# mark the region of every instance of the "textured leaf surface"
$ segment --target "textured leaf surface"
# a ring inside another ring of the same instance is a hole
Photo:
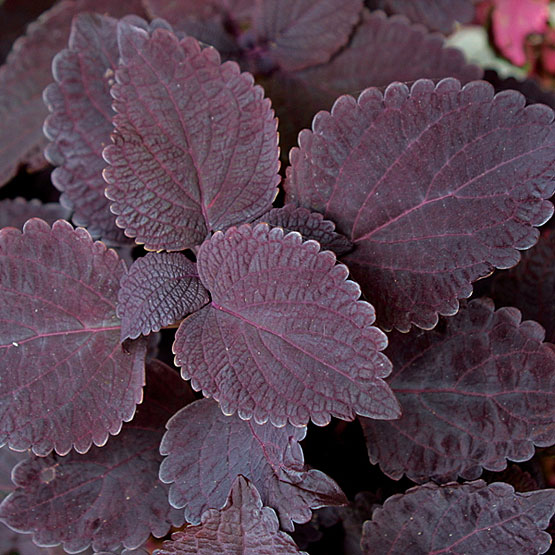
[[[409,553],[424,553],[428,554],[453,553],[483,554],[490,553],[517,553],[521,555],[533,555],[546,552],[550,545],[550,535],[540,530],[546,528],[555,509],[555,490],[541,490],[522,494],[516,493],[510,485],[500,482],[489,485],[480,480],[472,483],[438,486],[432,483],[410,489],[404,495],[394,495],[387,500],[382,508],[375,511],[372,520],[364,523],[362,545],[364,555],[387,553],[398,555]]]
[[[383,94],[375,88],[364,91],[357,101],[347,95],[337,101],[331,113],[321,112],[314,120],[313,131],[304,130],[299,137],[300,148],[291,152],[291,166],[286,185],[287,199],[319,212],[336,223],[337,229],[355,244],[354,250],[342,258],[368,298],[376,308],[379,322],[388,329],[394,326],[405,332],[412,323],[426,329],[434,328],[438,315],[456,314],[459,299],[471,295],[473,281],[490,273],[493,268],[510,268],[521,258],[516,249],[527,249],[535,243],[539,234],[534,227],[542,224],[553,214],[553,205],[547,200],[554,192],[555,138],[552,110],[540,104],[524,107],[524,96],[508,90],[494,97],[490,84],[474,82],[462,87],[455,79],[444,79],[435,88],[431,81],[419,80],[409,89],[403,84],[391,84]]]
[[[83,456],[73,452],[63,458],[53,454],[46,457],[32,457],[19,464],[13,474],[16,490],[0,506],[0,518],[15,529],[34,533],[34,541],[40,545],[54,545],[63,543],[65,549],[74,553],[91,545],[96,551],[116,549],[121,544],[130,549],[138,547],[146,541],[151,532],[157,537],[165,536],[171,525],[180,526],[183,522],[181,512],[171,508],[167,501],[167,487],[158,480],[158,471],[161,459],[158,449],[165,422],[181,407],[193,398],[192,392],[175,371],[157,360],[149,365],[145,399],[132,422],[124,425],[122,432],[102,447],[94,447]]]
[[[336,52],[347,43],[352,30],[358,19],[362,6],[362,0],[343,0],[339,6],[337,0],[306,0],[302,2],[295,0],[264,0],[258,3],[254,18],[254,30],[261,45],[266,45],[264,55],[285,71],[293,71],[326,62]]]
[[[167,456],[161,465],[160,478],[167,483],[172,483],[169,500],[173,507],[185,508],[185,519],[194,524],[198,524],[204,511],[211,508],[218,509],[224,505],[227,495],[236,476],[241,474],[250,480],[260,493],[263,503],[275,509],[279,516],[282,528],[289,531],[294,529],[293,522],[302,523],[311,519],[311,509],[345,503],[346,499],[336,483],[319,470],[307,470],[299,442],[306,436],[306,428],[295,428],[290,425],[278,428],[270,424],[259,425],[251,421],[246,422],[235,416],[225,416],[215,401],[203,399],[184,408],[171,419],[159,451]]]
[[[201,283],[194,263],[190,261],[182,253],[150,253],[135,261],[121,281],[121,288],[118,295],[118,305],[117,312],[122,321],[121,339],[136,338],[141,334],[145,335],[178,321],[187,314],[196,311],[209,301],[208,293]]]
[[[258,490],[242,476],[238,476],[234,482],[224,507],[220,511],[214,510],[206,511],[202,516],[201,526],[187,527],[184,531],[173,534],[172,541],[164,542],[163,548],[155,551],[155,555],[212,555],[217,552],[223,555],[285,555],[306,554],[299,550],[290,536],[279,530],[278,518],[272,508],[264,507]]]
[[[370,9],[382,9],[391,14],[400,14],[404,15],[413,22],[422,24],[429,29],[440,31],[443,33],[450,33],[456,21],[460,23],[470,23],[474,15],[474,0],[367,0],[366,3]]]
[[[352,248],[350,241],[340,234],[335,231],[335,225],[330,220],[324,220],[321,214],[316,212],[312,212],[302,207],[297,207],[289,203],[283,207],[270,210],[268,213],[260,217],[255,221],[266,223],[273,227],[281,227],[287,232],[292,231],[296,231],[300,233],[304,240],[316,240],[321,246],[321,250],[331,250],[338,256],[349,252]]]
[[[29,26],[26,35],[16,41],[5,63],[0,69],[0,119],[3,123],[0,127],[0,184],[6,183],[15,173],[20,164],[27,164],[30,170],[39,169],[47,164],[43,156],[42,151],[47,142],[42,131],[43,122],[48,112],[42,100],[42,91],[52,80],[51,63],[53,56],[66,45],[72,17],[83,10],[95,10],[110,13],[116,17],[130,13],[140,13],[141,7],[140,0],[124,0],[116,2],[109,0],[79,0],[75,2],[66,0],[57,4],[50,10],[41,15],[38,20]]]
[[[92,444],[103,445],[111,434],[118,434],[122,422],[131,419],[142,396],[145,349],[142,342],[135,342],[123,350],[120,344],[120,324],[116,316],[116,302],[120,279],[125,272],[124,264],[114,251],[109,250],[100,242],[94,243],[83,228],[74,230],[68,222],[58,221],[50,228],[43,220],[33,219],[27,222],[22,233],[14,228],[0,229],[0,360],[4,373],[0,389],[0,441],[20,451],[31,447],[36,454],[45,455],[53,449],[63,455],[73,447],[80,452],[86,452]]]
[[[50,224],[59,219],[67,219],[71,212],[58,203],[48,203],[44,204],[35,199],[29,201],[22,198],[15,199],[7,199],[0,201],[0,228],[11,226],[12,227],[22,228],[25,222],[29,219],[35,217],[41,218]]]
[[[112,209],[118,215],[117,224],[148,249],[180,250],[202,243],[208,232],[253,219],[270,209],[279,180],[276,122],[268,100],[263,98],[263,89],[253,85],[252,76],[242,73],[234,62],[221,63],[218,53],[210,47],[203,50],[195,39],[187,38],[180,42],[172,33],[158,29],[150,39],[146,32],[130,25],[120,24],[119,36],[122,65],[116,74],[117,83],[112,89],[116,108],[114,144],[105,149],[104,156],[111,166],[103,172],[109,185],[105,194],[113,200]]]
[[[388,476],[398,480],[404,473],[413,481],[421,483],[431,479],[443,482],[456,479],[459,475],[467,479],[476,479],[483,469],[499,471],[506,467],[506,458],[517,461],[529,460],[534,454],[534,445],[545,447],[555,444],[555,350],[542,342],[545,331],[533,321],[520,322],[520,312],[512,308],[503,308],[494,312],[492,302],[477,300],[471,302],[436,330],[425,332],[416,330],[408,334],[392,333],[387,353],[392,361],[394,370],[388,382],[401,403],[402,415],[399,420],[387,423],[361,419],[371,462],[377,463]]]
[[[246,225],[216,234],[200,248],[197,267],[202,283],[211,293],[212,303],[184,320],[177,331],[173,349],[184,378],[191,379],[194,388],[219,401],[224,414],[238,413],[241,418],[263,423],[268,420],[280,427],[288,421],[295,426],[306,425],[310,419],[317,425],[327,425],[332,415],[351,421],[356,413],[375,418],[389,419],[398,416],[398,403],[383,379],[392,371],[388,360],[380,351],[386,347],[386,335],[371,325],[375,317],[373,306],[358,300],[360,293],[359,285],[347,280],[348,271],[345,266],[335,264],[335,256],[329,251],[319,252],[318,243],[303,242],[299,233],[284,234],[283,230],[258,223],[255,227]]]
[[[495,302],[505,306],[514,306],[522,312],[524,318],[534,320],[541,324],[546,330],[546,340],[555,344],[555,230],[549,229],[543,231],[537,245],[523,254],[522,260],[518,265],[507,272],[501,272],[493,279],[492,294]]]

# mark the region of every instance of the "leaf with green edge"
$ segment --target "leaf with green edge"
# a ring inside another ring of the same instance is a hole
[[[555,189],[555,131],[553,110],[539,103],[525,107],[524,97],[515,91],[505,91],[494,96],[491,84],[476,81],[463,86],[455,79],[445,79],[435,85],[431,80],[418,80],[411,88],[399,83],[390,85],[383,94],[377,89],[366,89],[356,101],[350,96],[340,97],[330,113],[321,111],[313,122],[313,131],[305,130],[299,136],[300,147],[293,150],[286,184],[287,200],[324,214],[356,247],[342,259],[370,302],[376,307],[380,326],[407,331],[412,324],[425,329],[434,328],[440,315],[454,315],[458,309],[458,299],[470,296],[473,282],[497,268],[510,268],[520,260],[519,251],[532,247],[540,234],[535,227],[543,224],[553,213],[553,204],[548,201]]]
[[[108,184],[106,194],[112,201],[111,209],[118,215],[117,224],[149,250],[181,250],[201,244],[209,232],[254,219],[269,209],[277,193],[279,167],[276,122],[268,100],[263,98],[263,90],[253,84],[252,76],[241,72],[234,62],[221,63],[218,53],[212,48],[202,49],[197,40],[189,37],[180,41],[170,31],[156,30],[151,37],[143,30],[121,22],[118,28],[120,52],[122,59],[112,91],[116,113],[114,143],[103,151],[109,166],[103,171]]]
[[[282,529],[289,531],[294,531],[293,523],[303,523],[309,521],[312,515],[311,510],[325,506],[345,504],[347,500],[337,484],[322,472],[306,467],[300,442],[306,436],[306,428],[296,428],[288,424],[279,429],[268,423],[261,425],[252,422],[246,422],[235,416],[225,416],[216,402],[208,398],[195,402],[178,412],[167,424],[167,430],[160,447],[160,452],[166,456],[160,467],[160,479],[166,483],[171,483],[169,498],[173,507],[185,509],[185,518],[189,523],[198,524],[204,511],[211,508],[218,509],[224,505],[227,494],[236,476],[241,473],[256,486],[264,504],[276,510]]]
[[[202,283],[211,292],[212,302],[182,322],[176,334],[173,350],[184,379],[191,379],[192,387],[219,401],[224,414],[237,413],[243,419],[283,426],[288,421],[295,426],[305,426],[309,420],[320,426],[328,424],[332,415],[350,421],[358,414],[373,418],[392,419],[399,415],[398,403],[384,380],[391,370],[390,361],[380,352],[388,344],[385,334],[372,325],[375,315],[373,306],[359,299],[360,287],[347,279],[349,269],[337,263],[332,251],[319,251],[319,244],[313,241],[302,242],[300,234],[293,232],[285,235],[281,228],[269,228],[267,224],[245,225],[216,234],[202,245],[198,254],[197,268]]]
[[[18,450],[32,449],[37,455],[46,455],[54,448],[58,454],[67,454],[73,446],[78,452],[86,452],[92,444],[103,445],[111,434],[118,434],[123,422],[131,419],[143,395],[145,346],[142,341],[132,342],[124,350],[120,344],[120,323],[116,315],[116,305],[119,282],[126,270],[123,262],[114,251],[108,249],[100,242],[94,242],[83,228],[73,229],[68,222],[59,219],[51,228],[43,220],[31,219],[25,225],[22,232],[13,228],[0,229],[0,358],[2,367],[11,369],[3,377],[0,389],[0,442]]]

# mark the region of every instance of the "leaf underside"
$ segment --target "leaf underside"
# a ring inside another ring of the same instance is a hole
[[[315,117],[313,131],[305,130],[299,136],[299,148],[293,150],[286,184],[287,200],[321,213],[336,224],[338,228],[356,247],[342,259],[361,286],[363,293],[376,308],[379,323],[384,327],[408,331],[412,323],[424,329],[434,328],[439,315],[453,315],[458,309],[458,299],[471,295],[473,281],[490,273],[493,268],[510,268],[521,258],[517,249],[527,249],[535,243],[539,234],[534,227],[543,224],[554,212],[549,200],[555,188],[555,130],[552,110],[540,104],[524,107],[524,97],[515,91],[505,91],[493,97],[492,87],[484,82],[472,82],[463,87],[454,79],[445,79],[435,86],[430,80],[419,80],[410,89],[399,83],[390,85],[383,95],[378,89],[366,89],[356,101],[351,97],[340,97],[330,113],[322,112]]]
[[[329,251],[319,252],[318,243],[311,241],[303,242],[298,232],[285,235],[281,228],[270,229],[265,223],[231,228],[225,233],[217,233],[199,248],[197,267],[202,284],[211,292],[212,303],[184,320],[177,331],[173,349],[184,379],[190,379],[194,389],[218,400],[225,415],[237,412],[241,418],[261,423],[268,421],[280,427],[288,421],[295,426],[304,426],[311,420],[318,425],[326,425],[332,416],[352,421],[355,413],[374,418],[390,419],[398,416],[397,402],[383,379],[391,370],[388,359],[380,352],[386,345],[385,335],[372,325],[375,316],[372,306],[358,299],[360,292],[358,285],[347,279],[348,271],[345,266],[335,264],[335,255]]]

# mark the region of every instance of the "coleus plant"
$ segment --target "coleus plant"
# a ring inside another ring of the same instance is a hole
[[[54,167],[52,182],[62,192],[61,204],[2,200],[0,243],[1,455],[7,470],[21,457],[4,484],[0,518],[14,531],[31,534],[35,546],[61,546],[68,552],[135,552],[152,536],[159,538],[180,527],[155,553],[222,553],[277,554],[302,553],[289,534],[312,518],[313,510],[349,504],[338,482],[305,462],[301,444],[313,424],[324,427],[333,419],[361,422],[370,461],[379,465],[384,480],[406,477],[415,483],[356,511],[356,549],[363,553],[498,553],[546,553],[551,541],[546,529],[555,510],[555,490],[538,486],[527,492],[501,481],[479,479],[484,471],[502,471],[509,461],[523,462],[555,444],[555,355],[554,338],[554,243],[551,229],[538,230],[553,214],[555,131],[553,111],[513,90],[498,92],[439,37],[395,12],[417,19],[431,2],[295,1],[121,2],[110,15],[89,13],[93,2],[64,0],[47,12],[17,44],[0,73],[1,106],[10,122],[25,113],[25,124],[1,132],[0,168],[6,181],[20,164],[43,166],[40,150]],[[438,15],[429,27],[448,32],[456,19],[471,19],[472,1],[434,2]],[[311,128],[302,130],[281,175],[277,108],[283,148],[313,116]],[[496,271],[489,295],[470,300],[474,282]],[[38,61],[36,80],[16,91],[19,76],[30,77],[24,57]],[[45,83],[42,61],[58,50]],[[36,134],[46,110],[45,139]],[[45,84],[44,107],[35,98]]]

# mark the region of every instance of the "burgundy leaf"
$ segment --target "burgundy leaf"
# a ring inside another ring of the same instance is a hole
[[[257,3],[254,18],[254,28],[259,44],[263,51],[263,55],[285,71],[293,71],[326,62],[347,43],[354,26],[357,22],[362,8],[362,0],[343,0],[339,6],[337,0],[305,0],[301,2],[297,0],[265,0]]]
[[[200,247],[197,266],[202,283],[211,293],[212,303],[184,320],[177,331],[173,349],[184,379],[191,379],[193,388],[219,401],[224,413],[229,415],[237,412],[242,419],[263,423],[269,420],[276,426],[282,426],[288,421],[295,426],[303,426],[310,420],[321,426],[328,424],[332,415],[347,420],[353,420],[355,413],[374,418],[387,419],[396,418],[399,414],[397,401],[383,380],[391,371],[389,360],[380,352],[387,344],[386,336],[372,324],[375,317],[373,306],[358,299],[361,291],[357,284],[346,279],[349,272],[345,266],[336,264],[335,255],[329,251],[319,252],[318,244],[311,241],[303,242],[298,232],[285,235],[282,229],[258,224],[232,228],[225,233],[217,233]]]
[[[171,508],[167,501],[167,488],[157,478],[161,457],[158,450],[165,423],[177,409],[193,399],[192,392],[175,371],[157,360],[149,365],[145,399],[132,422],[124,425],[121,433],[102,447],[94,447],[83,456],[73,452],[63,458],[53,454],[46,457],[31,457],[18,465],[14,471],[13,478],[17,489],[0,504],[0,518],[14,529],[34,533],[34,541],[39,545],[54,545],[62,543],[66,550],[74,553],[91,545],[95,551],[116,549],[120,545],[132,549],[141,546],[151,533],[157,537],[163,537],[172,526],[180,526],[183,522],[181,512]]]
[[[180,41],[169,31],[156,30],[150,38],[143,29],[120,23],[119,36],[122,65],[115,75],[117,83],[112,89],[116,108],[114,144],[105,148],[104,155],[110,166],[103,172],[109,184],[106,194],[113,201],[112,210],[118,214],[117,224],[149,250],[180,250],[202,243],[208,232],[256,218],[271,207],[279,180],[276,122],[268,100],[263,98],[263,89],[253,85],[252,76],[241,72],[234,62],[221,63],[218,53],[212,48],[202,49],[196,39],[188,38]]]
[[[425,332],[416,329],[410,334],[392,333],[387,352],[392,361],[394,370],[388,382],[401,403],[402,417],[394,422],[379,422],[361,418],[371,463],[380,463],[381,468],[390,478],[398,479],[405,473],[411,480],[421,483],[431,478],[437,481],[453,480],[460,476],[467,479],[476,479],[484,468],[498,472],[506,467],[506,459],[521,461],[530,459],[534,454],[534,445],[545,447],[555,444],[555,348],[542,343],[545,331],[533,321],[520,322],[520,312],[512,308],[503,308],[494,312],[492,303],[484,300],[474,300],[436,330]]]
[[[0,69],[0,118],[2,122],[0,129],[0,185],[6,183],[16,172],[20,164],[26,164],[31,172],[48,165],[41,151],[47,143],[42,131],[43,122],[48,112],[42,100],[42,91],[52,80],[51,63],[53,56],[66,45],[72,17],[81,11],[90,10],[108,12],[115,16],[123,15],[141,10],[140,0],[80,0],[74,1],[64,0],[40,16],[37,21],[29,25],[26,35],[16,41],[5,63]]]
[[[364,555],[383,553],[396,554],[419,553],[432,555],[447,554],[467,554],[512,553],[522,555],[534,555],[547,552],[551,543],[550,535],[542,531],[548,526],[550,516],[555,512],[555,490],[542,490],[526,493],[515,493],[511,486],[500,482],[489,485],[479,480],[474,482],[459,484],[453,483],[440,486],[431,483],[410,489],[404,494],[390,497],[381,509],[374,511],[372,520],[364,523],[362,545]]]
[[[368,299],[375,305],[379,322],[387,329],[407,331],[412,323],[424,329],[434,328],[439,315],[453,315],[458,309],[458,299],[471,295],[473,281],[490,273],[493,268],[509,268],[518,262],[520,255],[516,249],[527,249],[536,242],[539,232],[533,227],[543,224],[553,213],[553,205],[545,200],[554,193],[555,139],[552,110],[540,104],[524,107],[524,97],[515,91],[502,92],[494,97],[492,87],[484,82],[472,82],[463,87],[455,79],[445,79],[436,86],[429,80],[419,80],[409,89],[401,83],[391,84],[383,95],[378,89],[366,89],[356,101],[348,95],[337,100],[331,113],[321,112],[315,118],[312,131],[304,130],[299,137],[300,148],[292,151],[287,183],[287,199],[319,212],[336,223],[338,230],[355,244],[354,250],[343,258]]]
[[[335,232],[335,225],[330,220],[324,220],[322,214],[315,212],[311,212],[302,207],[297,207],[291,204],[288,204],[281,208],[274,208],[267,213],[256,220],[256,222],[263,222],[268,224],[273,227],[281,227],[287,232],[292,231],[296,231],[300,233],[304,240],[314,240],[320,243],[322,250],[331,250],[338,256],[349,252],[352,248],[350,241],[340,234]]]
[[[32,448],[36,454],[45,455],[53,449],[64,455],[73,447],[80,452],[86,452],[92,444],[103,445],[111,434],[119,433],[122,422],[132,419],[137,403],[141,401],[144,376],[145,345],[136,341],[123,349],[120,345],[120,324],[116,316],[116,302],[120,279],[125,272],[125,266],[114,251],[108,249],[100,242],[95,243],[83,228],[75,229],[61,219],[50,228],[43,220],[31,219],[25,225],[22,232],[13,228],[0,229],[0,355],[3,368],[10,369],[3,376],[0,392],[0,441],[17,450]]]
[[[382,9],[391,14],[402,14],[415,23],[421,23],[429,29],[439,31],[446,34],[451,32],[456,21],[463,23],[470,23],[474,16],[474,4],[478,0],[366,0],[367,6],[371,9]]]
[[[272,508],[264,507],[258,490],[242,476],[238,476],[234,482],[224,507],[220,510],[208,510],[202,516],[201,526],[191,526],[172,535],[172,541],[164,542],[163,548],[155,550],[154,555],[212,555],[216,553],[223,555],[308,555],[299,550],[290,536],[279,530],[278,518]]]
[[[420,25],[411,25],[404,17],[398,16],[388,18],[381,12],[370,13],[363,9],[361,21],[347,47],[335,55],[330,62],[291,73],[278,71],[269,77],[260,79],[280,119],[280,134],[287,134],[287,144],[294,145],[297,134],[303,127],[309,127],[313,116],[321,109],[329,110],[337,97],[343,94],[357,95],[365,88],[370,86],[383,87],[394,81],[411,82],[421,78],[440,79],[446,77],[455,77],[464,83],[481,77],[482,69],[466,63],[463,55],[458,49],[446,48],[441,36],[427,33]]]
[[[208,293],[200,282],[194,262],[189,261],[182,253],[150,253],[133,263],[128,273],[123,276],[118,297],[117,315],[122,319],[121,339],[136,338],[141,334],[146,335],[178,321],[187,314],[196,311],[209,301]]]
[[[38,199],[28,200],[20,197],[15,199],[7,199],[0,201],[0,228],[7,227],[13,227],[22,228],[25,222],[32,217],[38,217],[50,224],[59,219],[67,219],[71,212],[58,203],[50,203],[42,204]]]
[[[230,488],[237,475],[241,474],[248,478],[259,491],[264,504],[274,508],[278,514],[282,528],[289,531],[294,529],[293,522],[304,523],[311,519],[311,510],[322,506],[344,504],[346,499],[336,483],[319,470],[307,470],[299,442],[306,436],[306,428],[295,428],[288,424],[281,428],[268,424],[259,425],[251,421],[244,421],[235,416],[225,416],[214,401],[204,398],[184,408],[171,419],[160,447],[160,452],[167,456],[160,467],[160,479],[166,483],[171,483],[169,502],[176,508],[185,508],[185,519],[194,524],[198,524],[204,511],[210,508],[218,509],[223,506]]]
[[[492,294],[495,302],[505,306],[514,306],[521,310],[524,318],[535,320],[545,328],[547,341],[555,344],[555,230],[549,229],[543,231],[537,245],[523,254],[522,261],[515,267],[507,272],[501,272],[494,279],[492,287]]]

